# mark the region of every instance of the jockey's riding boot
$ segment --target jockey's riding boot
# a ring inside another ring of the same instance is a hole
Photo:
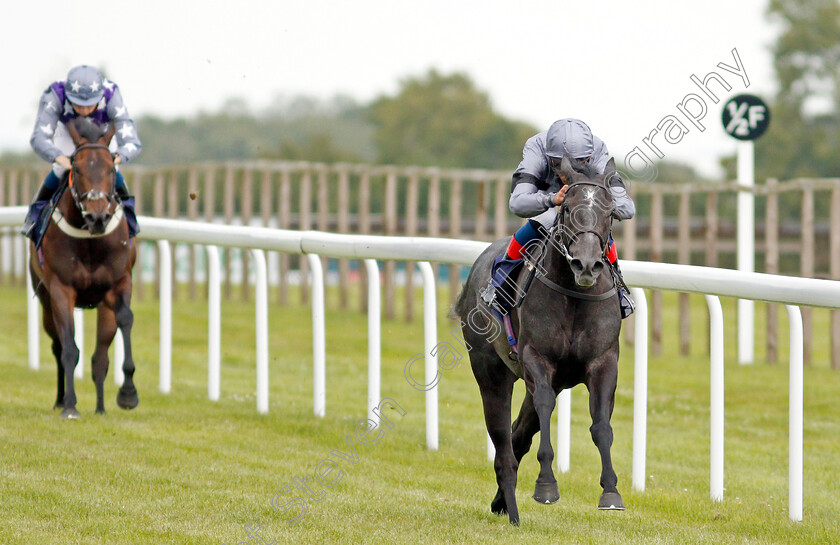
[[[131,196],[125,183],[121,184],[118,184],[115,189],[117,195],[120,201],[125,201]]]
[[[621,312],[621,318],[624,319],[630,316],[635,310],[635,303],[626,287],[623,287],[618,290]]]
[[[630,294],[629,290],[624,282],[622,273],[618,263],[617,258],[612,264],[613,269],[616,279],[617,279],[616,284],[618,291],[621,313],[621,318],[624,319],[630,316],[635,310],[635,304]]]
[[[39,191],[34,200],[30,205],[25,221],[20,233],[34,241],[37,231],[36,227],[38,224],[41,213],[57,189],[45,183],[40,187]]]
[[[494,260],[491,270],[491,276],[490,281],[487,287],[481,294],[482,300],[501,315],[509,314],[513,306],[516,302],[517,294],[515,279],[512,278],[512,274],[523,262],[525,258],[513,259],[509,258],[505,253]]]
[[[122,203],[129,229],[129,237],[135,237],[140,231],[136,216],[134,196],[130,194],[127,186],[121,173],[117,170],[117,182],[115,189],[118,200]]]

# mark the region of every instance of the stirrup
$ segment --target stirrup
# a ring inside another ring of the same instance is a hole
[[[21,228],[20,233],[27,238],[31,238],[34,230],[37,224],[37,221],[32,221],[28,214],[23,225]]]
[[[27,212],[23,226],[21,228],[20,233],[34,242],[38,242],[39,231],[42,223],[46,223],[48,219],[42,217],[44,209],[49,205],[49,200],[36,200],[31,203]]]
[[[618,290],[619,295],[619,299],[621,314],[621,319],[625,319],[634,313],[636,305],[633,299],[628,290],[624,286]]]
[[[486,287],[479,291],[480,299],[490,307],[495,302],[496,296],[496,289],[493,285],[492,280],[491,280]]]
[[[479,297],[499,319],[510,313],[510,309],[506,308],[504,304],[499,300],[504,298],[499,296],[497,288],[490,281],[487,286],[479,291]]]

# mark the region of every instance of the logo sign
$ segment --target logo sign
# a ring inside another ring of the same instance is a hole
[[[739,140],[755,140],[765,132],[770,123],[770,111],[766,104],[757,96],[748,94],[741,94],[730,99],[724,106],[722,114],[722,122],[724,130],[731,136]]]

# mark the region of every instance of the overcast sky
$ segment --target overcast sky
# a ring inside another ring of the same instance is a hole
[[[102,66],[119,85],[131,115],[187,116],[201,110],[214,111],[229,97],[243,97],[254,107],[266,106],[273,96],[305,94],[325,99],[342,92],[362,101],[397,92],[401,78],[420,75],[430,68],[468,73],[504,116],[527,121],[542,129],[563,116],[585,119],[620,162],[636,146],[654,155],[642,142],[665,116],[674,115],[690,130],[677,145],[659,140],[659,150],[669,159],[688,162],[706,174],[718,174],[718,157],[735,151],[735,143],[721,129],[720,116],[726,97],[746,91],[769,99],[774,89],[769,48],[778,31],[765,18],[766,0],[711,0],[687,3],[663,0],[615,1],[329,0],[122,1],[96,2],[14,0],[4,5],[0,29],[3,76],[0,97],[8,112],[0,130],[0,150],[26,150],[40,94],[53,80],[64,79],[69,68],[82,63]],[[708,104],[702,132],[679,112],[676,105],[695,92]],[[714,82],[709,87],[723,100],[715,105],[690,81],[692,73],[702,80],[711,71],[718,72],[733,89],[728,93]],[[720,63],[737,66],[731,50],[736,48],[750,85],[747,89],[742,77],[716,67]],[[511,169],[520,158],[511,156]]]

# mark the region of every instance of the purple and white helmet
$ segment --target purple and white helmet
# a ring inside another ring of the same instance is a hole
[[[81,65],[73,68],[69,71],[65,85],[66,96],[72,103],[81,106],[91,106],[99,102],[102,98],[104,94],[103,79],[102,75],[98,69],[87,65]]]

